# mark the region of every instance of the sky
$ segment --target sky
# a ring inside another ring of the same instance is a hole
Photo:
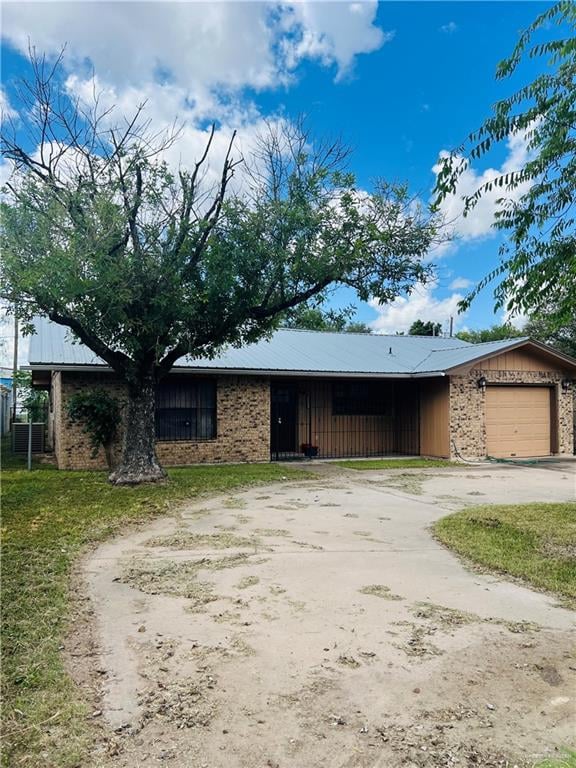
[[[541,72],[541,62],[527,62],[512,80],[497,83],[494,72],[499,61],[512,51],[520,32],[550,4],[534,2],[315,2],[263,3],[241,2],[19,2],[2,3],[2,88],[0,99],[5,114],[18,114],[19,104],[14,85],[29,71],[26,56],[29,44],[51,58],[66,46],[64,61],[69,92],[81,96],[92,90],[92,76],[106,100],[128,113],[145,98],[149,115],[156,125],[167,125],[176,118],[186,122],[176,159],[187,164],[200,154],[209,122],[216,120],[218,128],[212,159],[216,169],[233,130],[238,130],[242,148],[248,147],[265,119],[295,119],[304,114],[313,137],[338,136],[353,149],[350,164],[362,188],[370,191],[376,178],[407,183],[412,193],[425,202],[430,201],[439,155],[458,146],[490,113],[492,104]],[[457,304],[467,291],[497,264],[500,236],[491,228],[496,199],[488,197],[468,218],[462,218],[460,196],[502,170],[519,168],[526,156],[522,136],[515,136],[465,173],[458,195],[445,202],[444,213],[453,224],[455,242],[430,256],[436,266],[437,280],[386,306],[360,303],[349,291],[340,290],[333,299],[334,305],[357,304],[357,318],[381,333],[405,332],[416,318],[441,322],[446,331],[452,315],[456,329],[483,328],[505,319],[502,312],[495,313],[490,289],[483,292],[466,314],[458,314]],[[0,178],[6,178],[7,167],[0,167]]]

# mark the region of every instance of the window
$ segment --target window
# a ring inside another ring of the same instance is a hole
[[[389,393],[383,382],[371,381],[345,381],[334,383],[333,388],[332,409],[333,415],[382,415],[386,413],[386,405]]]
[[[165,380],[160,383],[156,396],[156,438],[160,441],[201,440],[208,440],[216,437],[216,382],[212,380],[194,380],[184,378],[173,380]]]

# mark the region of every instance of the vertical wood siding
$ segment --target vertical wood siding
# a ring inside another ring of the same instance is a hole
[[[449,413],[450,408],[449,393],[449,382],[447,378],[421,380],[420,395],[420,453],[425,456],[450,457]]]
[[[543,355],[541,356],[536,353],[525,351],[519,349],[510,351],[483,361],[481,365],[482,369],[487,370],[533,371],[554,371],[561,368],[561,364],[551,362]]]
[[[333,412],[333,392],[334,382],[330,380],[310,380],[305,382],[300,382],[298,398],[298,450],[304,444],[310,443],[319,448],[319,457],[361,457],[397,454],[404,455],[419,455],[419,408],[418,383],[406,380],[378,382],[377,389],[384,405],[382,414],[372,415],[340,415]]]

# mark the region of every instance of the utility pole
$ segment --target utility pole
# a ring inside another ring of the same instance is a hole
[[[13,402],[12,403],[12,423],[16,422],[17,393],[18,391],[17,384],[18,360],[18,349],[19,335],[18,318],[15,311],[14,313],[14,353],[13,360],[12,393]]]
[[[30,472],[32,468],[32,434],[33,430],[32,415],[32,411],[30,408],[28,411],[28,434],[27,457],[27,468]]]
[[[453,336],[453,316],[450,316],[450,320],[449,333],[450,338],[454,337]]]

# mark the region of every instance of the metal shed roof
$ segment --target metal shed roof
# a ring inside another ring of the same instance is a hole
[[[217,358],[184,358],[178,361],[175,370],[185,370],[284,374],[288,375],[305,374],[318,375],[341,374],[345,375],[408,376],[438,375],[449,369],[521,344],[529,340],[525,338],[479,344],[470,344],[455,338],[412,336],[392,336],[280,329],[271,338],[240,348],[227,347]],[[74,341],[71,333],[65,328],[44,319],[35,321],[36,332],[31,339],[29,355],[30,368],[38,370],[84,367],[107,368],[107,364],[85,346]]]

